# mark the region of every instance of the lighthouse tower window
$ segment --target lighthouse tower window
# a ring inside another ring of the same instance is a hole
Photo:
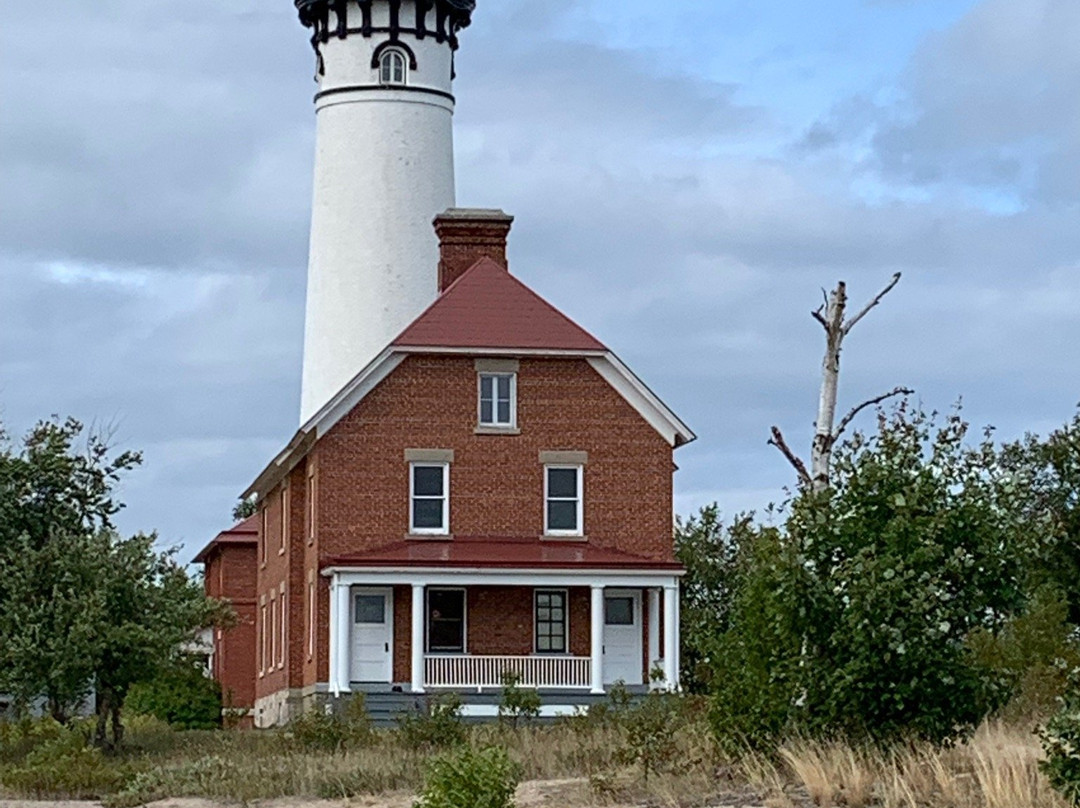
[[[402,85],[406,83],[407,71],[405,55],[400,51],[395,49],[387,49],[380,58],[380,80],[382,84],[393,85]]]

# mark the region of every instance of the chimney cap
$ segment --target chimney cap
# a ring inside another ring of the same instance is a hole
[[[450,208],[435,217],[434,221],[435,225],[442,221],[480,221],[513,223],[514,217],[499,209],[469,208]]]

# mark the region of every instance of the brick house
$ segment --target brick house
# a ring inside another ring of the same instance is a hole
[[[194,562],[204,565],[204,585],[207,596],[230,601],[238,619],[233,627],[211,629],[208,670],[221,685],[224,705],[240,726],[252,726],[256,678],[256,593],[258,589],[257,551],[259,539],[259,519],[251,517],[222,532],[196,555]]]
[[[257,543],[243,544],[256,626],[249,659],[238,661],[227,647],[216,654],[215,673],[224,683],[250,676],[257,727],[282,723],[308,704],[359,690],[413,704],[419,694],[458,690],[474,715],[491,714],[491,696],[508,670],[539,691],[549,714],[599,698],[613,681],[644,689],[657,668],[668,686],[678,684],[678,583],[681,570],[673,549],[673,449],[694,439],[690,430],[606,347],[509,274],[505,246],[512,219],[499,211],[450,210],[435,220],[440,243],[439,296],[433,304],[309,420],[245,493],[257,500]],[[235,545],[219,537],[204,553],[208,583]]]

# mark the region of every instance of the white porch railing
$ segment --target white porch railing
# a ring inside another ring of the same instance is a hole
[[[590,689],[590,657],[546,656],[486,656],[464,655],[425,655],[425,687],[436,688],[496,688],[502,686],[504,675],[508,672],[516,673],[521,687],[580,689]]]

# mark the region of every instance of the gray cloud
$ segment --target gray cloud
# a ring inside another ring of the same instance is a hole
[[[904,75],[904,104],[887,106],[865,95],[845,101],[789,152],[768,156],[744,146],[785,136],[771,110],[741,105],[736,86],[659,71],[652,54],[562,40],[556,23],[580,9],[573,0],[543,5],[516,0],[480,10],[459,54],[458,169],[461,204],[502,206],[518,216],[511,245],[512,270],[606,341],[696,428],[702,440],[679,453],[678,504],[683,510],[718,496],[728,509],[765,505],[791,476],[764,441],[771,423],[782,424],[797,445],[808,445],[820,350],[818,329],[808,314],[825,286],[844,276],[857,298],[871,295],[894,270],[907,273],[903,284],[851,339],[842,383],[845,402],[906,382],[937,408],[966,393],[972,418],[1016,432],[1065,420],[1078,396],[1062,345],[1080,340],[1080,237],[1074,209],[1080,190],[1068,162],[1072,104],[1045,76],[1073,88],[1072,62],[1057,31],[1072,23],[1066,4],[1038,0],[1047,23],[1020,35],[999,21],[1007,3],[987,0],[953,28],[927,40]],[[0,57],[0,290],[0,416],[17,430],[50,411],[116,421],[124,445],[147,449],[147,465],[127,485],[126,529],[159,527],[167,539],[187,541],[190,554],[224,522],[234,499],[296,426],[312,147],[312,54],[287,2],[272,10],[254,0],[166,7],[109,0],[80,6],[54,22],[55,47],[48,61],[34,41],[40,15],[22,9],[6,21]],[[1011,216],[988,212],[957,190],[919,187],[929,181],[1025,192],[1041,202]],[[1038,95],[1030,122],[1000,123],[985,137],[972,116],[1008,117],[1023,94]],[[1021,147],[1033,136],[1050,145],[1033,151]],[[999,38],[1027,43],[1002,52]],[[1013,86],[995,91],[989,72]],[[1070,110],[1052,109],[1048,93]]]

